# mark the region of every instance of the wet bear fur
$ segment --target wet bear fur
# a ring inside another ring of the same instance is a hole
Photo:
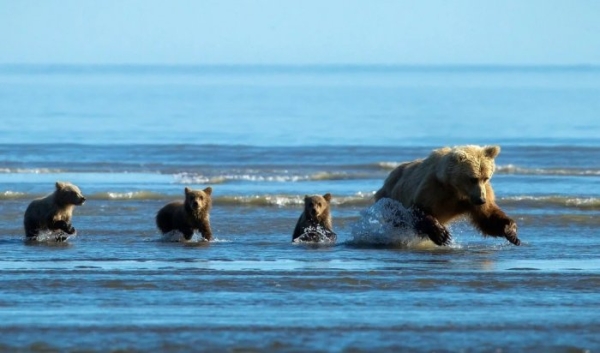
[[[66,182],[55,182],[55,191],[51,194],[45,197],[33,200],[28,206],[25,212],[24,219],[24,227],[27,240],[35,239],[40,231],[61,231],[70,235],[75,233],[76,231],[71,222],[74,208],[76,206],[83,205],[86,199],[76,185]]]
[[[335,241],[337,237],[333,230],[332,223],[332,219],[330,211],[330,202],[332,197],[330,193],[327,193],[321,196],[317,195],[312,196],[306,195],[304,199],[304,209],[298,220],[293,233],[292,242],[307,232],[307,228],[313,230],[320,228],[325,232],[325,236],[331,241]],[[308,235],[308,241],[319,241],[319,235],[312,233]]]
[[[451,240],[451,236],[445,225],[459,217],[466,216],[483,235],[505,238],[515,245],[521,245],[517,235],[517,224],[497,206],[493,189],[490,180],[495,170],[495,159],[500,151],[500,146],[484,146],[466,145],[468,146],[446,147],[434,150],[427,158],[402,163],[389,174],[382,187],[375,193],[375,199],[390,198],[400,202],[414,213],[415,228],[418,233],[428,236],[437,245],[447,245]]]
[[[160,209],[156,216],[156,224],[160,231],[164,234],[174,230],[181,232],[186,240],[190,240],[195,230],[201,233],[204,239],[209,241],[212,240],[212,233],[210,225],[209,215],[212,205],[212,188],[208,187],[203,190],[193,190],[187,187],[185,189],[185,198],[184,202],[178,201],[171,202]]]

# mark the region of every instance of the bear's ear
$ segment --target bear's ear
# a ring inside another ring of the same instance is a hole
[[[191,189],[187,187],[185,187],[184,191],[186,195],[191,192]]]
[[[484,152],[485,156],[491,159],[494,159],[500,152],[500,146],[485,146],[484,148]]]
[[[60,182],[58,180],[55,184],[56,189],[59,190],[64,188],[65,187],[65,183],[64,182]]]
[[[323,195],[323,198],[329,203],[331,201],[332,195],[329,193],[327,193]]]
[[[212,187],[208,187],[203,190],[207,195],[211,195],[212,193]]]

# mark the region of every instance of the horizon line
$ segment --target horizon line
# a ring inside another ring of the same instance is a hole
[[[310,73],[314,74],[345,73],[423,72],[546,72],[595,72],[600,71],[600,65],[584,64],[530,64],[526,65],[506,64],[133,64],[129,63],[117,64],[67,64],[53,63],[43,64],[31,63],[9,64],[0,63],[0,74],[7,75],[16,75],[97,74],[164,74],[241,73],[267,74],[272,73]]]
[[[523,64],[511,63],[507,64],[497,63],[416,63],[308,63],[140,63],[133,63],[129,62],[117,63],[69,63],[63,62],[37,63],[0,62],[0,67],[142,67],[187,68],[200,68],[204,67],[225,68],[229,67],[234,68],[238,67],[243,68],[259,68],[263,67],[268,68],[278,67],[285,68],[313,68],[346,67],[350,68],[354,67],[392,68],[600,68],[600,63],[529,63]]]

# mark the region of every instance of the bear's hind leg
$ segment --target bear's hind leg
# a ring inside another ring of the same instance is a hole
[[[448,245],[451,241],[451,235],[447,228],[439,222],[436,218],[431,215],[427,214],[419,208],[412,208],[412,214],[414,221],[414,227],[417,233],[421,235],[427,235],[435,244],[439,246]]]
[[[194,231],[191,227],[182,227],[178,229],[183,235],[186,241],[188,241],[192,239]]]
[[[32,240],[36,239],[36,238],[39,233],[39,229],[37,228],[33,228],[33,227],[31,228],[26,228],[25,232],[27,241],[28,240]]]
[[[24,223],[25,233],[27,241],[28,240],[32,240],[36,238],[39,233],[40,229],[40,225],[36,222],[30,220],[26,220]]]

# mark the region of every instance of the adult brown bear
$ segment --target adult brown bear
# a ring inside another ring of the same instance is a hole
[[[451,235],[444,225],[465,214],[475,226],[485,235],[505,238],[515,245],[521,245],[517,235],[517,226],[514,220],[509,217],[497,206],[490,180],[495,170],[495,158],[500,152],[500,146],[484,146],[466,145],[468,146],[446,147],[435,150],[426,158],[403,163],[392,171],[375,195],[375,199],[390,198],[398,201],[413,212],[415,220],[415,230],[419,233],[427,236],[438,245],[447,245],[451,240]]]

